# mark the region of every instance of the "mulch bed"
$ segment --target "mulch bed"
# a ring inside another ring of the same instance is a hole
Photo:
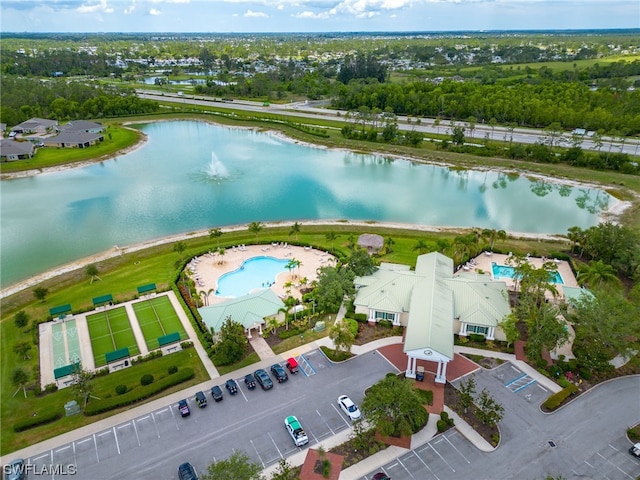
[[[357,440],[351,439],[331,449],[331,452],[338,454],[344,457],[343,466],[346,468],[353,465],[374,454],[387,448],[387,445],[377,440],[374,433],[371,431],[365,433],[365,442],[368,446],[365,448],[355,448],[358,444]]]
[[[325,479],[334,480],[338,480],[343,464],[343,456],[334,452],[325,452],[321,453],[317,450],[309,449],[304,462],[302,466],[299,479],[304,480],[321,480]],[[328,476],[324,477],[324,467],[323,463],[324,459],[328,461],[330,465],[329,469]]]
[[[403,335],[403,331],[402,327],[391,327],[381,326],[377,324],[370,324],[367,322],[358,322],[358,334],[354,343],[356,345],[363,345],[375,340],[392,336],[399,336]]]
[[[458,401],[459,397],[457,389],[448,382],[445,386],[445,405],[446,405],[453,410],[463,419],[479,434],[491,445],[496,446],[498,443],[494,441],[494,436],[497,440],[499,437],[499,431],[497,427],[491,427],[481,422],[475,414],[474,408],[469,408],[466,413],[458,405]]]

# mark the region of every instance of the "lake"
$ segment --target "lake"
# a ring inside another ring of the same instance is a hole
[[[251,222],[347,219],[439,226],[495,228],[515,232],[544,233],[565,233],[571,225],[587,228],[598,223],[598,214],[616,201],[602,190],[565,185],[488,171],[459,170],[408,161],[300,145],[267,133],[222,127],[195,121],[171,121],[138,125],[148,136],[148,141],[137,150],[110,160],[82,167],[28,177],[2,181],[0,232],[2,255],[1,283],[3,287],[66,263],[119,245],[123,246],[178,233]]]

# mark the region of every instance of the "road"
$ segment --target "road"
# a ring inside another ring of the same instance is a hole
[[[301,102],[285,104],[272,104],[265,106],[260,102],[239,100],[225,101],[204,96],[188,95],[181,96],[167,93],[160,95],[153,91],[137,90],[137,94],[142,98],[160,101],[199,105],[213,105],[238,110],[259,112],[263,114],[268,111],[292,117],[315,119],[325,119],[329,118],[334,121],[345,122],[346,111],[338,110],[330,110],[316,107],[311,103]],[[542,141],[549,135],[543,130],[516,128],[511,132],[508,128],[499,126],[492,128],[488,125],[477,124],[471,136],[467,129],[466,138],[467,143],[476,143],[480,146],[486,135],[495,140],[510,141],[525,144],[531,144]],[[596,145],[593,140],[584,136],[580,147],[586,150],[621,153],[637,156],[640,150],[640,139],[626,139],[624,143],[609,137],[603,137],[601,146]],[[415,117],[409,125],[406,116],[398,116],[398,126],[400,130],[415,130],[429,134],[444,134],[450,132],[452,125],[466,127],[466,122],[445,122],[437,126],[433,126],[435,119],[429,118],[423,118],[420,125],[415,125]],[[571,134],[565,133],[558,141],[562,145],[568,147],[571,143]]]

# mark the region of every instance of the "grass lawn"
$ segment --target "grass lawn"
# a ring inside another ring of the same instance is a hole
[[[149,351],[159,348],[158,338],[175,332],[179,332],[181,340],[187,340],[187,335],[168,297],[164,296],[160,296],[132,304],[146,342]]]
[[[87,316],[87,320],[96,368],[107,364],[105,356],[107,353],[124,348],[128,348],[131,356],[138,355],[140,352],[132,330],[130,325],[128,316],[124,307],[120,307]]]

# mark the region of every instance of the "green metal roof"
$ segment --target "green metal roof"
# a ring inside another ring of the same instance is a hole
[[[231,317],[233,321],[240,323],[247,329],[254,327],[258,324],[265,324],[265,318],[278,314],[279,309],[284,308],[284,304],[276,294],[270,289],[265,289],[257,292],[233,299],[228,300],[218,304],[199,308],[198,310],[204,322],[210,330],[213,328],[215,332],[219,332],[222,325],[227,317]]]
[[[472,277],[461,276],[444,280],[453,293],[453,317],[463,322],[481,326],[496,327],[501,320],[511,312],[506,283],[498,281],[493,281],[487,278],[477,280]]]

